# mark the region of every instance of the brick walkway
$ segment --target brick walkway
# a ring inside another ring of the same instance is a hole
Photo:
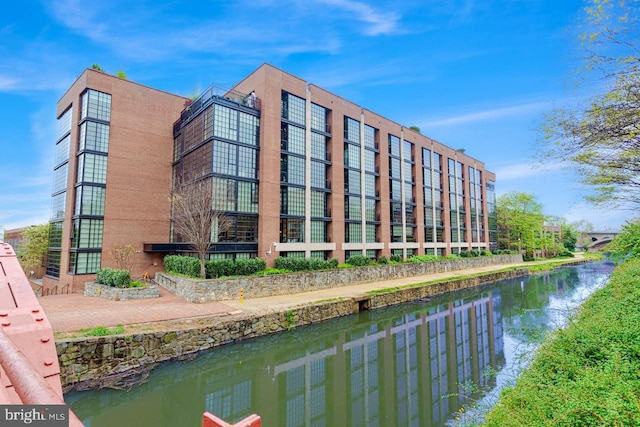
[[[192,304],[160,287],[160,298],[120,301],[112,301],[107,299],[95,297],[86,297],[81,294],[56,295],[39,298],[40,303],[44,310],[55,332],[70,332],[82,329],[91,329],[99,326],[110,327],[120,325],[130,325],[224,314],[235,310],[219,302],[213,302],[201,304]]]

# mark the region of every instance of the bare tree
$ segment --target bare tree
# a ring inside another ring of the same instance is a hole
[[[203,279],[206,275],[205,266],[205,257],[213,242],[218,241],[218,236],[230,230],[233,224],[230,218],[219,208],[221,199],[225,199],[226,195],[219,194],[218,185],[214,186],[212,177],[201,177],[192,180],[184,179],[177,179],[171,194],[172,210],[172,222],[175,235],[182,241],[189,243],[191,248],[197,253],[200,260],[200,275]]]
[[[110,251],[110,252],[116,263],[118,269],[127,270],[130,274],[134,264],[137,252],[134,247],[130,243],[125,245],[114,245]]]

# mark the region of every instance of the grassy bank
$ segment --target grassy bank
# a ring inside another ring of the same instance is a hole
[[[640,260],[632,260],[616,268],[607,286],[593,294],[565,329],[554,332],[539,349],[530,366],[518,379],[515,387],[503,391],[497,404],[486,416],[485,426],[623,426],[640,425]]]

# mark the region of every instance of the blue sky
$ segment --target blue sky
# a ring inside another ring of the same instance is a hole
[[[497,174],[497,194],[513,191],[533,193],[546,212],[572,221],[587,219],[598,229],[618,229],[633,213],[613,210],[597,211],[583,202],[583,190],[573,177],[557,163],[540,163],[535,158],[543,114],[576,96],[570,85],[579,57],[575,26],[580,20],[582,0],[401,0],[396,2],[347,0],[162,1],[80,0],[33,1],[11,2],[0,18],[0,143],[4,176],[0,183],[0,225],[8,229],[47,222],[49,218],[55,127],[56,102],[84,69],[97,62],[108,73],[125,72],[130,80],[186,97],[213,84],[230,88],[265,61],[406,126],[418,125],[424,134],[455,149],[463,148]]]

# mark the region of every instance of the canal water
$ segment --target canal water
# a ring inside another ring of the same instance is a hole
[[[209,411],[229,422],[235,422],[253,413],[260,414],[265,427],[332,426],[440,426],[461,424],[476,418],[495,401],[501,388],[514,382],[522,365],[546,331],[563,325],[568,314],[595,290],[606,283],[613,266],[601,262],[559,269],[547,274],[506,280],[476,289],[345,317],[275,335],[232,344],[203,353],[191,361],[166,363],[152,371],[148,381],[127,391],[109,389],[71,393],[65,399],[87,427],[176,427],[201,426],[202,412]]]

